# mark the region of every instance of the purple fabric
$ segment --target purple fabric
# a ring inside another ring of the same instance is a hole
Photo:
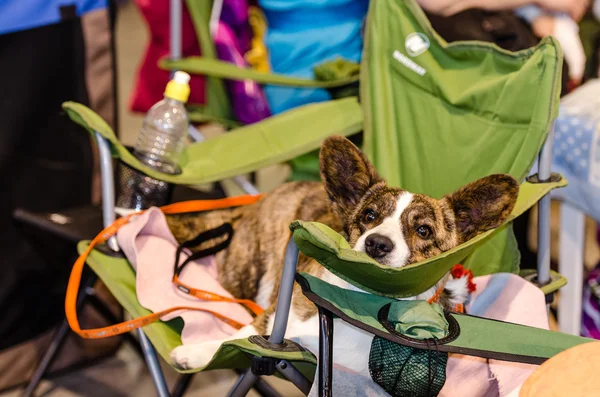
[[[597,286],[600,281],[600,269],[597,268],[591,272],[586,279],[586,283],[583,290],[582,311],[581,334],[583,336],[600,340],[600,306],[598,294],[600,288],[596,287],[596,292],[593,286]]]
[[[243,55],[249,50],[252,37],[252,32],[248,20],[248,4],[246,0],[228,0],[223,3],[223,8],[215,37],[215,45],[218,58],[242,68],[248,67]],[[244,124],[252,124],[272,115],[265,95],[262,88],[255,82],[251,80],[228,80],[226,84],[233,107],[233,112],[237,120]]]
[[[248,22],[248,9],[249,5],[247,0],[225,0],[224,3],[220,19],[223,23],[231,28],[238,40],[239,49],[242,53],[246,53],[250,48],[252,36],[252,32]]]
[[[258,84],[251,80],[228,80],[226,83],[232,101],[233,109],[236,119],[244,124],[251,124],[255,122],[263,120],[271,115],[266,98],[262,89]],[[232,29],[227,25],[221,22],[218,26],[215,42],[216,50],[219,58],[243,68],[247,67],[240,44]]]

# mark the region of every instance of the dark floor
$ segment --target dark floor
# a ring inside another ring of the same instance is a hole
[[[93,366],[66,374],[50,380],[43,381],[36,393],[37,397],[77,397],[81,396],[98,397],[144,397],[157,396],[149,373],[141,359],[126,343],[115,356],[101,361]],[[238,376],[232,371],[224,370],[196,374],[193,379],[188,392],[184,396],[195,397],[205,396],[210,397],[225,396]],[[303,396],[293,385],[276,378],[267,379],[283,396],[288,397]],[[178,374],[163,363],[163,370],[171,391],[178,378]],[[23,389],[15,389],[8,392],[0,393],[0,397],[20,397]],[[252,390],[248,396],[259,396]]]

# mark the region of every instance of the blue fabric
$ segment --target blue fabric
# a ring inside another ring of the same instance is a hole
[[[535,5],[526,5],[528,6],[523,6],[516,9],[515,12],[516,15],[524,19],[531,24],[532,21],[545,14],[545,12],[539,7]]]
[[[567,13],[561,12],[549,12],[539,7],[540,6],[530,4],[525,6],[520,7],[515,10],[515,14],[530,23],[539,17],[547,15],[551,15],[555,17],[569,17]]]
[[[487,286],[477,297],[472,303],[469,309],[469,315],[485,316],[489,309],[497,300],[506,286],[512,274],[504,273],[497,273],[490,276],[490,280]]]
[[[0,34],[5,34],[22,30],[30,29],[59,22],[61,20],[60,11],[61,6],[75,5],[77,10],[77,15],[81,16],[86,13],[97,9],[106,8],[108,5],[108,0],[0,0]]]
[[[258,0],[268,22],[268,28],[265,43],[269,51],[271,67],[274,72],[302,78],[314,78],[313,67],[322,63],[339,57],[356,62],[360,61],[362,49],[362,40],[360,33],[363,21],[368,9],[368,0]],[[272,112],[276,114],[295,107],[309,103],[331,100],[329,93],[323,89],[312,89],[266,86],[265,90]]]
[[[600,81],[596,80],[587,83],[581,88],[570,94],[563,99],[555,125],[552,162],[552,171],[559,173],[566,177],[569,183],[567,187],[553,190],[550,194],[552,198],[568,202],[599,222],[600,222],[600,114],[597,110],[600,105]],[[537,164],[535,164],[531,173],[537,172]]]

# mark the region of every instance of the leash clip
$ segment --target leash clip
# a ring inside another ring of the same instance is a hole
[[[180,291],[184,292],[184,293],[189,295],[190,293],[190,289],[183,286],[184,285],[178,284],[177,283],[177,287]]]

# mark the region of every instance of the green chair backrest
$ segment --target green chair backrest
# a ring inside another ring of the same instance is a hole
[[[514,53],[503,50],[493,44],[473,41],[447,44],[432,28],[421,9],[414,0],[379,0],[371,2],[368,18],[361,70],[360,96],[364,115],[364,150],[379,172],[390,184],[438,198],[475,179],[494,173],[507,173],[522,181],[530,169],[545,140],[558,111],[562,55],[558,42],[550,37],[544,39],[534,48]],[[472,267],[478,275],[498,271],[516,271],[520,262],[511,227],[505,227],[488,243],[478,249],[465,265]]]

